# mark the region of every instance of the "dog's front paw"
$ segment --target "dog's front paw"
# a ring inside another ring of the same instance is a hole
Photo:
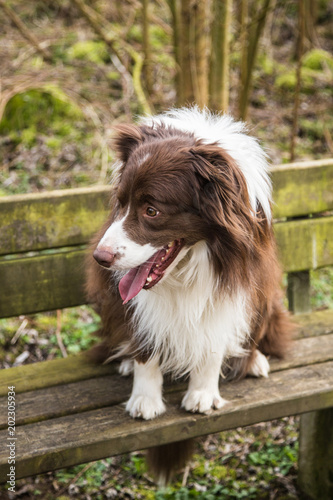
[[[193,412],[197,412],[206,414],[210,414],[214,409],[222,408],[227,401],[222,398],[218,393],[214,393],[199,389],[201,390],[189,390],[185,395],[182,401],[182,406],[185,410]]]
[[[133,394],[129,400],[126,405],[126,409],[130,414],[134,418],[142,418],[146,420],[152,419],[164,413],[166,409],[164,404],[161,398],[157,397],[150,397],[146,395],[138,394]]]

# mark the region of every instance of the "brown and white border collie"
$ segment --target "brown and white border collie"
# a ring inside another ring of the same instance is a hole
[[[267,377],[269,372],[268,355],[283,356],[291,328],[281,301],[280,276],[272,227],[271,202],[271,187],[266,156],[256,140],[247,134],[244,124],[230,118],[194,108],[173,110],[159,116],[142,118],[138,125],[118,125],[114,142],[119,159],[116,169],[111,215],[94,240],[94,259],[90,257],[87,288],[90,300],[95,303],[102,318],[103,349],[105,357],[125,356],[120,369],[124,375],[134,370],[133,390],[126,407],[131,416],[152,419],[166,411],[162,391],[163,374],[169,372],[176,376],[189,374],[188,388],[181,406],[191,412],[209,413],[226,403],[219,393],[219,377],[222,370],[234,376],[254,375]]]

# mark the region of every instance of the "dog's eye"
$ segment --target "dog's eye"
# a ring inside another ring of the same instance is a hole
[[[146,215],[149,217],[156,217],[159,213],[159,211],[152,207],[147,207],[146,211]]]

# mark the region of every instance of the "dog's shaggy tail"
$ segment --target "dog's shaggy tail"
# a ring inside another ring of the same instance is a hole
[[[147,450],[147,457],[146,457],[148,468],[151,473],[160,487],[166,486],[171,480],[174,474],[179,470],[183,468],[190,459],[194,450],[194,439],[188,439],[186,440],[179,441],[158,446]]]
[[[269,317],[265,326],[265,335],[259,340],[259,350],[266,355],[270,355],[279,358],[284,358],[289,348],[294,333],[296,329],[296,325],[293,323],[289,312],[285,309],[279,296],[277,295],[272,305]]]

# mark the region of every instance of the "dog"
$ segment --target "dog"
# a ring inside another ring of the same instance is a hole
[[[267,157],[257,140],[249,135],[244,124],[233,120],[230,116],[214,114],[193,107],[172,110],[158,116],[141,118],[137,125],[125,124],[116,126],[114,146],[119,159],[115,167],[110,217],[92,241],[93,255],[89,257],[87,288],[88,296],[101,315],[103,343],[100,350],[108,359],[123,358],[119,371],[125,375],[134,372],[133,390],[125,409],[134,418],[153,419],[166,411],[162,393],[163,375],[189,376],[188,389],[180,405],[187,411],[208,414],[226,404],[219,391],[220,370],[229,377],[242,377],[247,375],[267,377],[269,372],[268,356],[282,357],[286,350],[292,329],[288,314],[282,305],[281,276],[272,226],[271,191]],[[169,471],[157,472],[169,478]]]

